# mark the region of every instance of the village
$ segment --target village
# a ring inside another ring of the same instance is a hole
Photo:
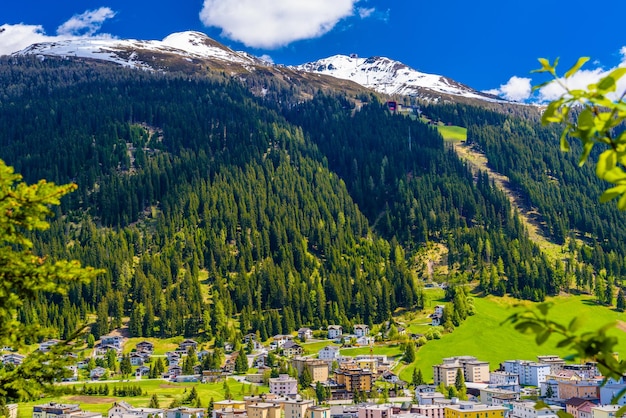
[[[428,385],[421,381],[404,382],[394,372],[398,359],[373,353],[372,347],[375,339],[367,325],[357,324],[345,335],[340,325],[329,325],[325,331],[329,343],[316,353],[304,356],[302,342],[313,339],[313,331],[308,328],[300,328],[296,335],[275,335],[267,346],[260,343],[254,333],[244,336],[237,352],[233,344],[225,343],[223,349],[226,354],[218,367],[206,369],[204,358],[212,354],[193,339],[184,339],[176,350],[165,352],[164,369],[155,377],[156,363],[162,363],[162,359],[153,360],[154,343],[146,340],[137,343],[129,354],[123,355],[125,339],[118,335],[105,335],[93,346],[93,356],[70,366],[72,377],[64,379],[66,385],[77,384],[80,375],[89,375],[87,387],[107,381],[111,371],[104,366],[105,359],[113,354],[121,362],[131,363],[134,380],[154,378],[175,382],[215,383],[233,377],[256,388],[269,387],[268,393],[253,392],[239,401],[232,398],[213,400],[209,408],[189,405],[180,405],[163,408],[133,406],[131,401],[115,401],[108,410],[108,418],[328,418],[490,418],[556,418],[558,413],[565,412],[576,418],[614,418],[618,409],[626,403],[626,380],[603,379],[595,363],[570,364],[556,355],[542,355],[533,360],[512,359],[501,363],[497,370],[490,370],[490,363],[471,356],[445,357],[440,364],[433,365],[433,383]],[[79,404],[52,402],[33,406],[32,418],[102,418],[104,414],[82,410]],[[370,347],[370,353],[350,357],[341,355],[338,343]],[[17,365],[24,359],[20,354],[10,353],[2,356],[2,363]],[[47,340],[38,345],[41,351],[49,350],[58,340]],[[17,418],[17,404],[8,405],[10,417]],[[245,356],[244,369],[252,368],[255,373],[242,373],[240,356]],[[191,357],[198,360],[191,367],[183,365]],[[440,312],[436,311],[431,317],[434,325]],[[315,400],[307,398],[307,394],[315,393]],[[281,365],[280,373],[270,366]],[[618,393],[622,396],[611,402]],[[544,402],[537,408],[537,400]],[[421,337],[410,335],[409,339]]]

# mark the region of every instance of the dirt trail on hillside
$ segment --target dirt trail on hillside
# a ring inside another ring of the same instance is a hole
[[[486,172],[500,190],[504,192],[511,203],[512,207],[518,211],[531,239],[539,245],[541,249],[545,251],[549,249],[548,254],[554,254],[554,250],[560,250],[560,246],[550,241],[542,229],[543,219],[541,215],[536,208],[531,207],[530,203],[517,191],[512,186],[508,177],[494,171],[488,167],[488,160],[484,154],[466,142],[454,141],[452,145],[458,156],[466,162],[474,175],[480,170]]]

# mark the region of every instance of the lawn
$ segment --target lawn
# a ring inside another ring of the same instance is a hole
[[[465,141],[467,138],[467,129],[463,127],[458,126],[438,125],[436,127],[444,139],[447,140]]]
[[[419,367],[427,380],[432,380],[432,365],[441,363],[442,358],[461,355],[472,355],[481,360],[489,361],[492,370],[497,368],[502,361],[509,359],[520,359],[535,360],[537,355],[546,354],[556,354],[564,356],[572,353],[563,349],[556,348],[557,338],[551,338],[543,346],[537,346],[533,336],[520,334],[509,324],[500,324],[517,309],[514,305],[520,301],[509,298],[495,298],[490,296],[483,298],[473,298],[477,314],[469,318],[452,333],[444,335],[440,340],[432,340],[418,350],[415,367]],[[608,323],[625,319],[624,315],[608,308],[596,305],[591,295],[565,296],[549,299],[556,304],[550,311],[550,318],[567,325],[575,315],[585,319],[584,330],[596,329]],[[626,353],[626,335],[616,328],[612,332],[621,339],[617,348],[618,352]],[[410,381],[413,365],[400,368],[401,378]]]
[[[372,348],[372,354],[377,355],[385,355],[389,357],[394,357],[400,355],[402,352],[397,344],[391,345],[374,345]],[[366,355],[370,354],[370,347],[357,347],[353,348],[345,348],[340,350],[341,356],[349,356]]]
[[[331,345],[332,346],[339,346],[331,341],[333,340],[316,340],[316,341],[301,343],[305,355],[309,355],[316,354],[322,349],[327,346]]]
[[[140,337],[136,338],[130,338],[125,342],[123,351],[125,355],[130,352],[136,348],[137,343],[144,341],[151,341],[154,345],[154,355],[160,356],[164,355],[167,351],[173,351],[177,349],[179,345],[184,339],[182,336],[165,339]]]
[[[148,407],[152,394],[157,394],[160,407],[168,407],[174,399],[178,398],[182,399],[195,385],[200,398],[202,407],[206,408],[211,398],[215,401],[223,400],[225,391],[224,382],[210,383],[175,383],[163,380],[131,380],[125,383],[108,383],[112,395],[113,386],[128,386],[139,385],[147,395],[133,397],[95,396],[71,395],[59,396],[52,398],[45,398],[32,402],[20,403],[18,413],[20,418],[32,417],[32,410],[34,405],[47,403],[51,401],[66,403],[79,403],[82,409],[92,412],[101,412],[105,416],[114,401],[122,400],[138,407]],[[261,393],[267,392],[269,388],[261,386],[244,383],[228,378],[228,386],[234,399],[241,399],[250,394],[253,389]],[[76,385],[78,390],[83,387],[83,382]],[[94,382],[89,385],[103,385],[103,383]]]

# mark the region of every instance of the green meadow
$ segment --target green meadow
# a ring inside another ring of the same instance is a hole
[[[467,129],[463,127],[458,126],[438,125],[436,127],[439,132],[445,140],[449,140],[464,141],[467,139]]]
[[[187,383],[175,383],[163,380],[137,380],[131,379],[127,382],[121,383],[107,383],[110,389],[110,396],[91,396],[79,394],[50,397],[31,402],[19,404],[18,414],[19,418],[31,417],[34,405],[43,404],[53,401],[57,402],[79,404],[82,409],[92,412],[101,412],[105,417],[113,402],[118,400],[127,402],[136,407],[147,407],[153,394],[157,395],[160,408],[166,408],[176,399],[184,399],[195,385],[203,408],[207,407],[210,400],[218,401],[225,398],[225,389],[224,382],[208,383],[191,382]],[[230,378],[226,380],[233,399],[240,399],[255,392],[259,393],[268,392],[268,387],[239,382]],[[114,386],[140,386],[146,394],[141,396],[131,397],[113,397],[112,392]],[[87,385],[98,386],[106,383],[92,382]],[[75,386],[79,392],[82,387],[83,383],[79,383]]]
[[[432,365],[441,363],[443,357],[466,355],[476,356],[480,360],[489,361],[491,370],[498,368],[499,364],[505,360],[512,359],[536,360],[537,355],[555,354],[565,356],[573,354],[565,349],[556,347],[559,340],[553,337],[539,347],[535,342],[534,336],[522,334],[514,330],[510,323],[502,324],[512,313],[524,308],[515,305],[522,303],[527,307],[534,304],[509,298],[474,297],[476,315],[470,317],[450,334],[444,334],[440,340],[432,340],[418,350],[416,362],[412,365],[399,367],[400,376],[405,380],[410,380],[414,366],[421,369],[425,379],[432,380]],[[609,323],[618,323],[626,318],[626,314],[617,312],[610,308],[597,305],[591,295],[574,296],[570,295],[547,299],[555,304],[548,313],[553,320],[566,325],[576,316],[583,318],[582,331],[597,329]],[[611,332],[619,338],[618,353],[626,354],[626,334],[617,327]]]

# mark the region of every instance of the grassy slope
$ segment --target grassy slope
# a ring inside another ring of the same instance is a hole
[[[406,380],[410,380],[413,368],[419,367],[427,380],[432,380],[432,365],[440,363],[443,357],[462,355],[471,355],[490,362],[492,370],[498,367],[499,363],[508,359],[522,359],[535,360],[536,355],[547,354],[556,354],[564,356],[572,353],[556,348],[557,339],[550,339],[540,347],[536,345],[533,336],[521,334],[512,329],[510,324],[500,325],[516,309],[512,306],[520,301],[506,298],[491,297],[475,298],[476,315],[467,319],[462,325],[451,334],[444,335],[441,340],[430,341],[423,347],[419,349],[415,365],[402,368],[401,377]],[[584,330],[592,330],[611,322],[622,320],[624,315],[605,307],[597,306],[591,296],[566,296],[549,299],[556,304],[551,310],[551,318],[566,325],[576,315],[586,319]],[[626,351],[626,336],[616,328],[613,332],[620,340],[617,350],[623,355]]]
[[[224,399],[224,382],[202,384],[198,383],[173,383],[162,380],[143,380],[137,381],[132,379],[127,383],[108,383],[112,391],[114,385],[127,386],[139,385],[148,394],[144,396],[118,398],[111,395],[106,397],[96,396],[69,395],[42,399],[32,402],[20,403],[18,413],[20,418],[32,417],[32,410],[34,405],[43,404],[52,401],[66,403],[79,403],[82,409],[92,412],[101,412],[105,416],[115,400],[123,400],[137,407],[148,407],[152,394],[157,394],[161,408],[168,407],[175,398],[184,398],[195,385],[201,400],[202,407],[206,408],[211,398],[216,401]],[[243,396],[250,394],[253,387],[248,383],[241,383],[229,378],[228,383],[231,393],[235,399],[243,399]],[[260,393],[267,392],[268,387],[256,386],[255,388]],[[77,384],[77,389],[82,388],[83,383]],[[96,386],[101,384],[96,382]]]
[[[458,126],[436,125],[437,129],[444,139],[448,140],[452,140],[465,141],[467,138],[467,129],[463,127]]]

